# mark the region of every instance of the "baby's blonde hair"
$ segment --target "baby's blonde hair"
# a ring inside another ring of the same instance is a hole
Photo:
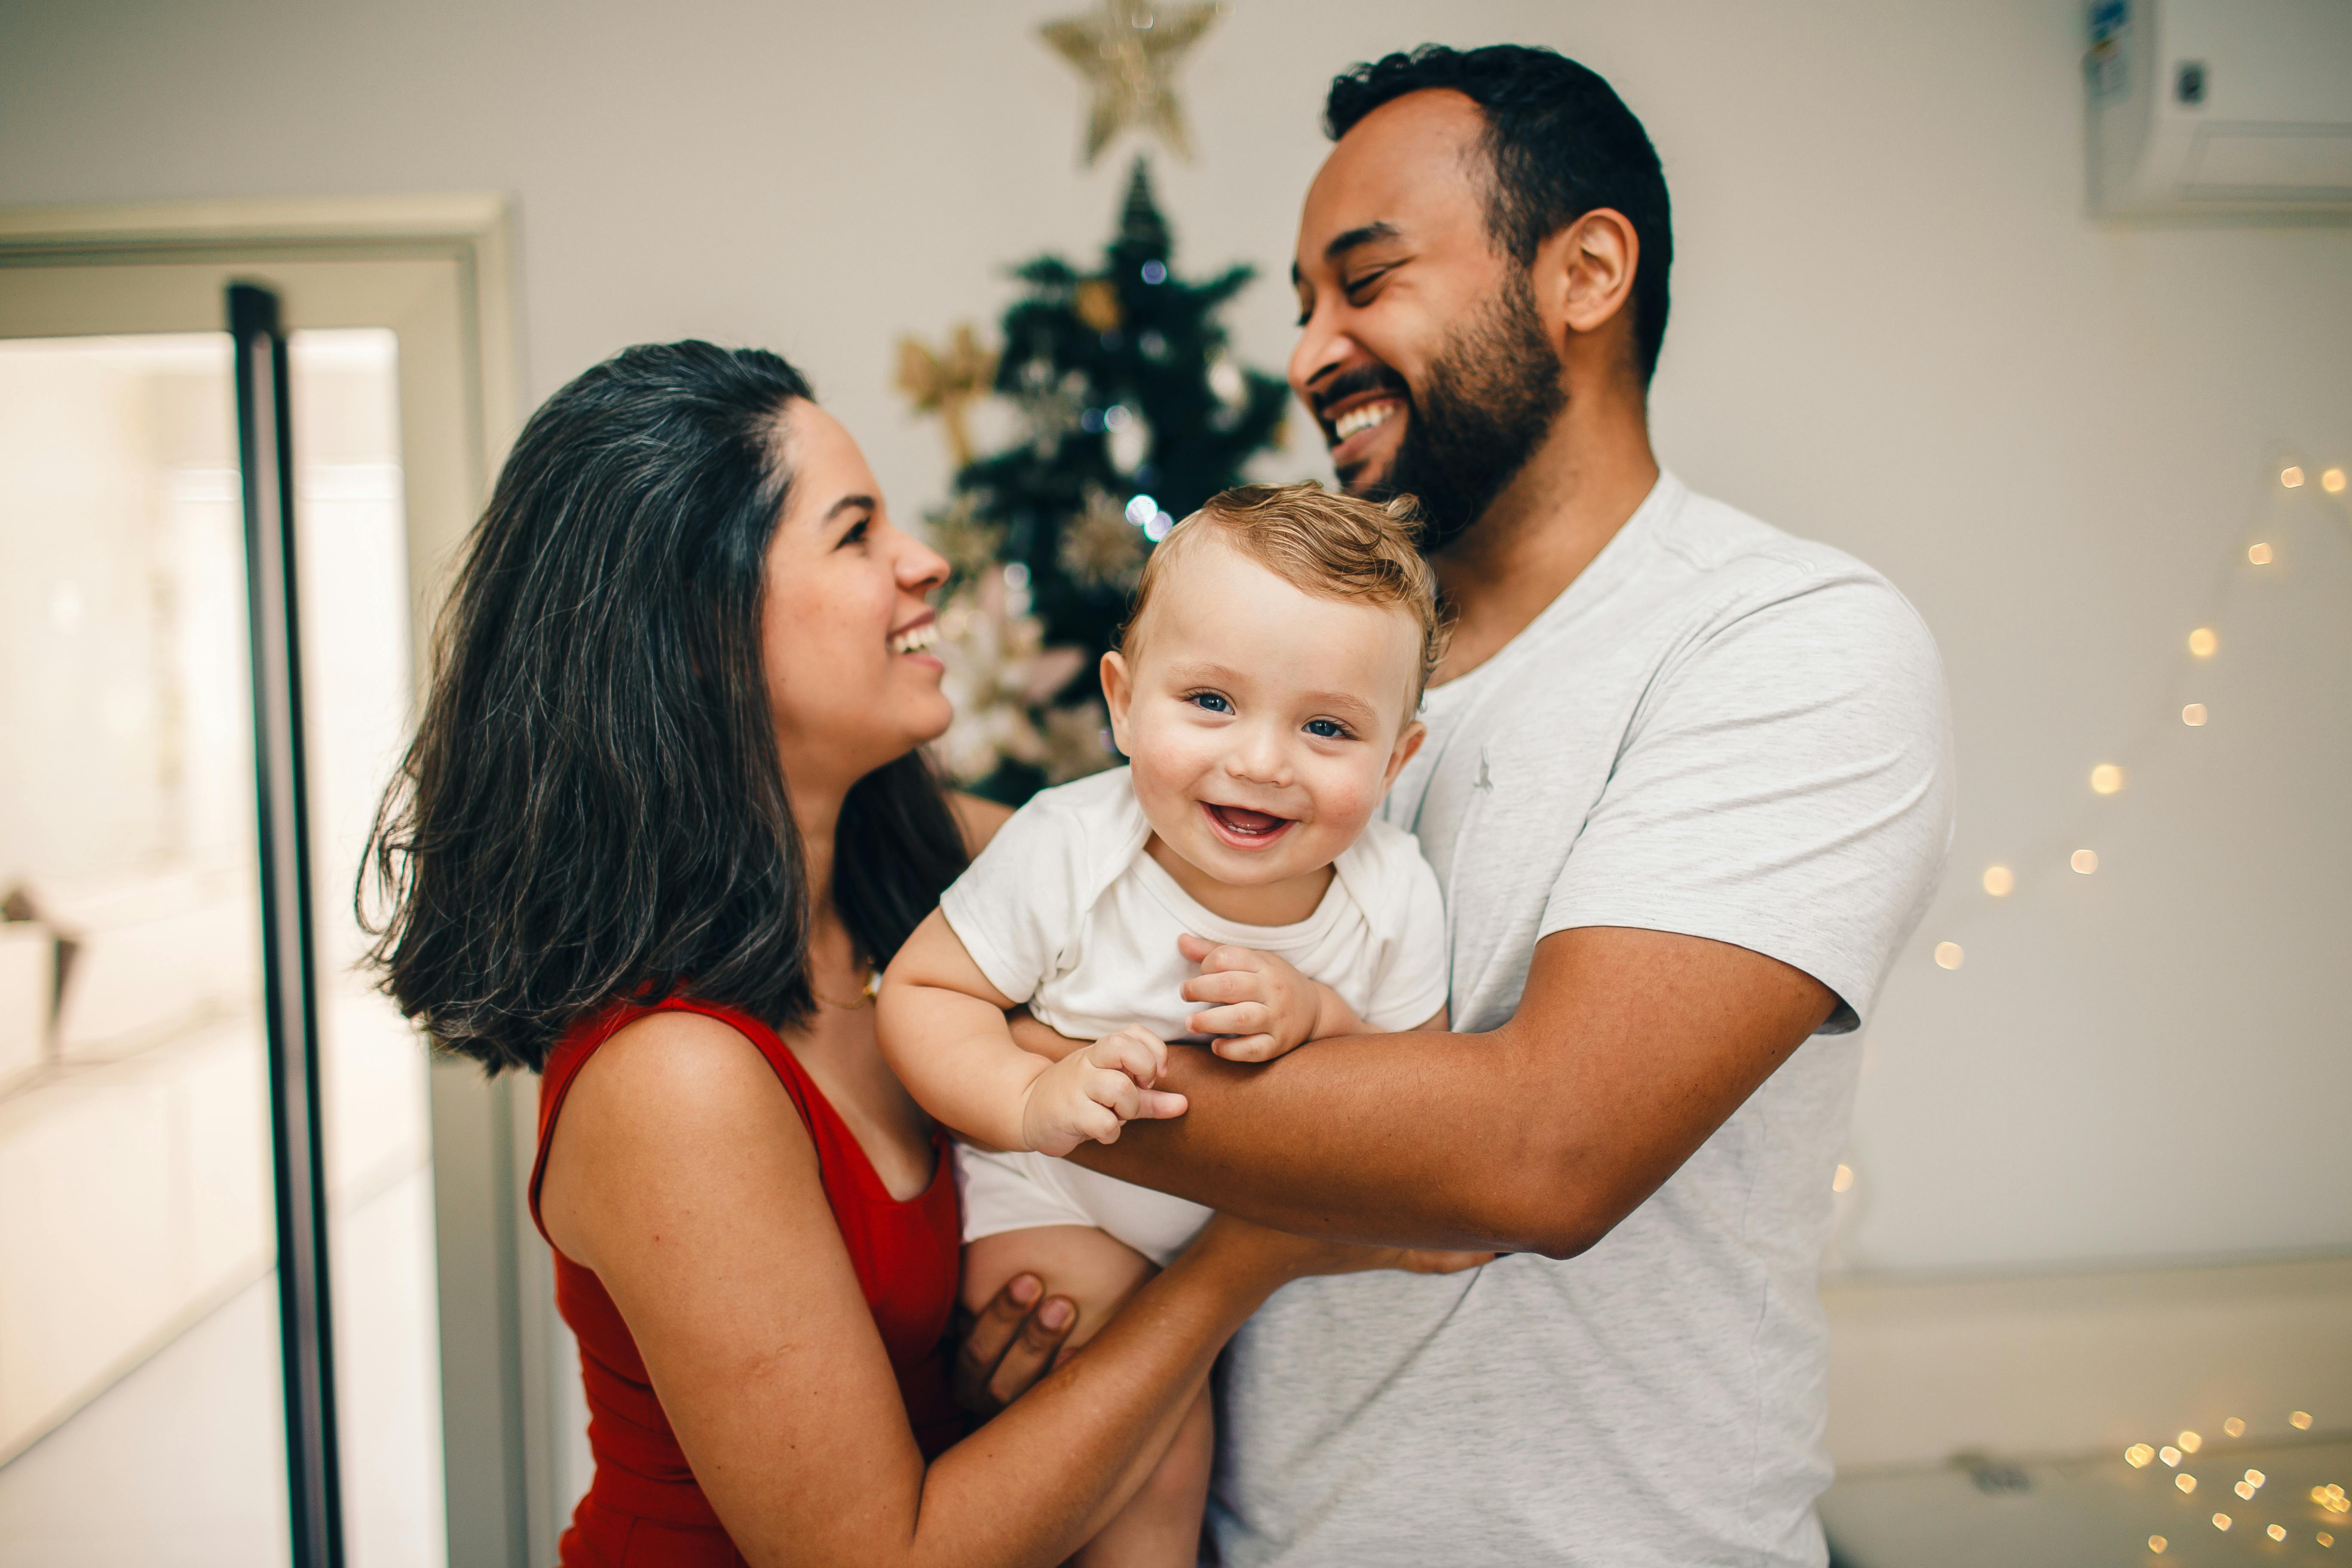
[[[1121,629],[1122,647],[1132,652],[1156,586],[1203,537],[1216,539],[1309,595],[1404,610],[1420,629],[1421,653],[1406,710],[1407,719],[1416,710],[1425,684],[1444,657],[1449,626],[1437,601],[1435,577],[1416,546],[1422,523],[1418,503],[1407,495],[1380,504],[1307,482],[1287,485],[1246,485],[1222,491],[1177,525],[1150,553],[1141,574],[1130,612]]]

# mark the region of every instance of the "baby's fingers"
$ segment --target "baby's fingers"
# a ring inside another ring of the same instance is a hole
[[[1189,1107],[1186,1096],[1170,1091],[1145,1089],[1139,1094],[1137,1119],[1169,1119],[1184,1114]]]
[[[1086,1089],[1087,1098],[1094,1103],[1088,1110],[1108,1112],[1119,1125],[1136,1117],[1141,1110],[1143,1089],[1125,1072],[1102,1068],[1089,1074]],[[1107,1131],[1090,1131],[1087,1135],[1106,1143],[1117,1141],[1118,1126],[1115,1124]],[[1089,1116],[1089,1122],[1098,1122],[1095,1117]]]
[[[1212,1047],[1214,1053],[1226,1059],[1243,1062],[1262,1062],[1281,1054],[1278,1041],[1273,1035],[1261,1033],[1214,1040]]]
[[[1102,1037],[1089,1049],[1088,1059],[1093,1066],[1123,1073],[1138,1086],[1147,1087],[1157,1081],[1165,1066],[1166,1043],[1140,1030],[1129,1028]]]
[[[1189,1001],[1219,1004],[1230,1004],[1264,999],[1266,988],[1262,975],[1251,971],[1226,970],[1201,974],[1184,982],[1181,988],[1181,996]]]
[[[1254,950],[1233,945],[1213,944],[1189,933],[1179,936],[1178,942],[1180,952],[1189,961],[1201,965],[1204,973],[1229,971],[1254,971],[1261,966],[1263,955]]]
[[[1187,1026],[1194,1033],[1206,1036],[1244,1036],[1270,1032],[1274,1026],[1271,1009],[1259,1003],[1250,1002],[1205,1009],[1188,1016]]]

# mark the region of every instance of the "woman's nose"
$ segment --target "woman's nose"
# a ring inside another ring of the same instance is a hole
[[[948,563],[934,550],[911,535],[902,533],[900,549],[896,563],[896,579],[903,590],[918,596],[927,594],[945,582],[950,571]]]

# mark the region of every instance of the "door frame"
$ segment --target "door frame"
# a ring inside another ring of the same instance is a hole
[[[525,1198],[536,1136],[534,1095],[520,1091],[513,1074],[488,1080],[467,1060],[436,1059],[430,1093],[446,1500],[449,1568],[518,1568],[553,1558],[570,1443],[555,1363],[563,1337],[552,1312],[551,1268],[543,1248],[530,1245]],[[272,263],[449,261],[457,264],[464,452],[458,484],[413,489],[409,507],[410,594],[419,697],[427,676],[434,627],[464,540],[520,423],[514,206],[498,192],[312,198],[266,198],[0,207],[0,288],[9,268],[209,262],[266,270]]]

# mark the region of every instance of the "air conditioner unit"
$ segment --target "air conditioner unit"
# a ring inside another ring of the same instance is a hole
[[[2352,221],[2352,0],[2095,0],[2087,9],[2091,44],[2085,60],[2091,207],[2097,216],[2149,218],[2218,217]]]

